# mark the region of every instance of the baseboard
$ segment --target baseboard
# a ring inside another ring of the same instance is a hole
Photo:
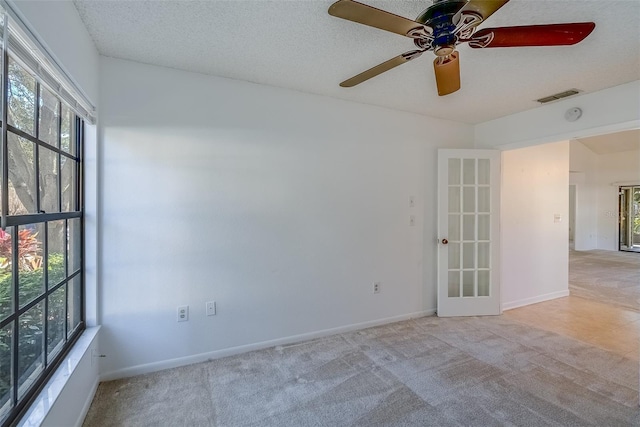
[[[151,363],[134,366],[105,373],[100,376],[100,381],[107,381],[134,376],[211,360],[281,345],[286,345],[299,342],[362,329],[435,314],[436,309],[432,309],[386,318],[380,319],[302,334],[287,337],[234,347]]]
[[[505,311],[528,305],[546,301],[551,300],[558,298],[569,296],[569,290],[559,291],[536,296],[519,300],[508,302],[502,304],[502,310]]]
[[[75,424],[75,427],[82,427],[84,421],[92,403],[94,397],[97,391],[100,381],[100,380],[97,376],[88,394],[84,404],[80,413],[78,419]]]

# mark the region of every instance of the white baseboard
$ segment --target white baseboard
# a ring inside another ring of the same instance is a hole
[[[87,414],[89,410],[98,387],[100,382],[100,380],[97,376],[87,396],[84,404],[76,422],[74,427],[82,427]]]
[[[140,365],[117,370],[100,375],[100,381],[107,381],[134,376],[187,365],[272,347],[280,345],[286,345],[294,343],[362,329],[435,314],[436,309],[431,309],[392,317],[354,324],[276,339],[203,353]]]
[[[559,291],[545,294],[523,299],[510,302],[506,302],[502,304],[502,310],[505,311],[528,305],[546,301],[551,300],[558,298],[569,296],[569,290]]]

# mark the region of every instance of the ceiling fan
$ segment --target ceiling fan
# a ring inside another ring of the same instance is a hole
[[[393,68],[419,57],[426,51],[433,51],[436,55],[434,66],[438,95],[442,96],[450,94],[460,89],[459,53],[456,49],[457,44],[468,43],[471,48],[485,48],[508,47],[573,45],[581,41],[589,35],[595,27],[595,23],[590,22],[489,28],[475,31],[478,26],[510,0],[436,0],[414,20],[409,19],[351,0],[337,0],[328,10],[330,15],[391,32],[412,38],[417,49],[406,52],[340,83],[341,87],[352,87]]]

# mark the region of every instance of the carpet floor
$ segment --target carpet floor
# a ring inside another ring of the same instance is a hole
[[[571,294],[579,297],[591,299],[640,312],[640,253],[598,250],[584,251],[575,251],[571,250],[569,258],[569,284]]]
[[[111,426],[496,426],[640,426],[640,410],[638,406],[638,362],[591,345],[500,316],[489,317],[446,318],[426,317],[285,346],[281,346],[135,377],[101,383],[84,423],[84,427]]]

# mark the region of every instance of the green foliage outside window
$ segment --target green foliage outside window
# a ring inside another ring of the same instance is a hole
[[[21,305],[41,295],[44,291],[44,278],[42,260],[42,249],[37,238],[37,233],[25,228],[19,231],[19,248],[18,267],[20,298]],[[44,336],[43,325],[40,313],[36,310],[30,310],[21,317],[19,323],[19,341],[20,357],[18,365],[19,372],[23,373],[23,377],[30,375],[37,368],[33,361],[38,361],[42,353],[42,340]],[[9,233],[0,230],[0,317],[4,317],[12,312],[13,292],[12,244],[12,239]],[[48,347],[64,338],[64,309],[66,296],[64,292],[55,292],[49,298],[49,308],[48,323],[55,325],[62,325],[62,328],[50,328]],[[1,329],[0,334],[0,402],[4,401],[3,397],[10,391],[11,365],[11,353],[9,349],[11,341],[11,329]],[[48,255],[48,267],[49,283],[59,284],[65,277],[64,254],[56,253]]]

